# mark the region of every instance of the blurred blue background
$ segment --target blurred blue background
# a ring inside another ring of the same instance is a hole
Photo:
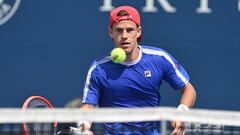
[[[126,0],[40,0],[22,0],[17,11],[10,20],[0,26],[0,107],[20,107],[26,98],[32,95],[38,95],[43,96],[50,100],[55,107],[62,107],[74,98],[81,97],[81,92],[83,88],[86,75],[91,61],[110,52],[114,45],[108,34],[109,10],[102,11],[100,7],[106,7],[107,3],[114,7],[121,5],[131,5],[139,10],[142,18],[143,38],[140,44],[150,45],[163,48],[174,56],[186,69],[191,77],[191,81],[197,91],[197,100],[194,108],[223,109],[239,110],[240,106],[239,90],[240,62],[240,8],[237,0],[209,0],[207,5],[211,12],[204,12],[200,13],[196,11],[204,0],[193,0],[189,1],[179,0],[166,0],[167,4],[176,10],[173,12],[167,11],[163,6],[164,4],[156,0],[136,0],[132,1]],[[162,95],[161,106],[177,106],[180,94],[172,89],[168,84],[164,83],[160,91]],[[153,12],[145,11],[143,7],[152,2],[154,7],[159,10]],[[5,3],[14,3],[10,0],[4,0]]]

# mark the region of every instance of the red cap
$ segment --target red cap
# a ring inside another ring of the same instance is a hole
[[[137,10],[134,8],[130,6],[122,6],[118,7],[112,10],[110,14],[110,20],[109,27],[111,27],[112,29],[113,24],[122,20],[131,20],[137,24],[137,26],[140,26],[140,16]],[[128,12],[129,15],[123,16],[117,16],[117,14],[121,11],[123,10],[127,12]],[[138,39],[139,42],[141,39],[141,35]]]
[[[140,16],[138,12],[135,8],[128,6],[121,6],[119,7],[118,7],[112,10],[110,14],[110,27],[112,27],[114,23],[118,22],[122,20],[131,20],[137,24],[139,27],[140,25]],[[117,14],[121,11],[123,10],[127,12],[128,12],[129,15],[125,16],[117,16]]]

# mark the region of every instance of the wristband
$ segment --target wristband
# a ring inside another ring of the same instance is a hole
[[[89,130],[90,128],[91,127],[89,122],[85,120],[86,121],[79,121],[77,122],[77,126],[80,127],[80,125],[84,124],[85,125],[86,125]]]
[[[177,109],[177,111],[184,112],[186,112],[190,110],[189,107],[183,104],[180,104]]]

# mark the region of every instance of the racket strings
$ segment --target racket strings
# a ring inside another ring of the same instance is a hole
[[[49,107],[48,104],[47,104],[41,100],[39,99],[35,99],[31,100],[32,101],[28,104],[27,108],[48,108]]]
[[[30,135],[53,135],[54,131],[54,128],[53,123],[26,123],[27,130],[29,134]],[[34,99],[32,100],[31,100],[27,107],[28,108],[49,108],[48,104],[47,104],[43,101],[39,99]]]
[[[55,131],[54,130],[53,124],[47,123],[27,123],[27,128],[29,135],[53,135]]]

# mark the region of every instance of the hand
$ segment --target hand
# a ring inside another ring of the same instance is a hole
[[[89,126],[84,124],[83,122],[82,124],[80,124],[79,128],[81,131],[83,135],[93,135],[93,133],[94,132],[90,131]]]
[[[81,134],[82,135],[94,135],[92,131],[88,130],[84,130],[86,131],[82,131]]]
[[[179,121],[175,121],[171,122],[171,124],[172,128],[173,126],[173,130],[170,135],[185,135],[185,130],[183,122]]]

